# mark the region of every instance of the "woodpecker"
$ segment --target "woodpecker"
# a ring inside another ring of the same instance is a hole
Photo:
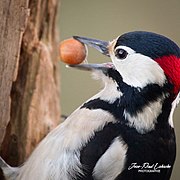
[[[176,154],[176,148],[175,135],[173,123],[173,112],[179,101],[180,97],[180,49],[173,41],[161,35],[152,32],[137,31],[126,33],[109,42],[102,41],[78,36],[74,36],[75,39],[89,46],[93,47],[105,55],[111,58],[112,62],[100,64],[89,64],[69,65],[77,69],[91,71],[96,79],[100,79],[104,84],[104,88],[97,94],[88,100],[76,110],[62,123],[48,134],[40,143],[28,159],[22,166],[14,168],[9,166],[2,158],[0,164],[6,178],[10,180],[115,180],[169,180],[171,175]]]

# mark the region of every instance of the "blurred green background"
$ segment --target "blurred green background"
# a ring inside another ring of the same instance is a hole
[[[60,37],[60,41],[76,35],[90,37],[109,41],[124,33],[129,31],[140,30],[151,31],[162,34],[170,38],[180,45],[180,0],[153,0],[149,1],[143,0],[132,1],[128,0],[124,1],[120,0],[61,0],[59,17]],[[99,91],[101,87],[100,83],[91,79],[91,75],[87,72],[80,71],[72,69],[65,68],[65,64],[60,63],[61,73],[61,102],[62,114],[68,115],[84,102],[86,100]],[[177,157],[171,180],[178,180],[180,176],[180,117],[180,105],[176,110],[174,120],[177,138]],[[111,60],[93,49],[89,48],[88,63],[100,63],[109,61]]]

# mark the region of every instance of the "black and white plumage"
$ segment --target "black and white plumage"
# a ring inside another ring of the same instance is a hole
[[[163,36],[153,33],[140,31],[127,33],[108,43],[103,41],[80,37],[73,37],[76,39],[95,48],[112,59],[112,63],[98,64],[88,64],[74,65],[75,68],[92,71],[95,77],[104,81],[104,89],[86,102],[69,116],[66,120],[46,136],[34,151],[27,161],[20,168],[11,168],[2,159],[0,164],[7,179],[14,180],[115,180],[169,180],[175,159],[176,151],[175,137],[172,118],[174,110],[179,100],[180,82],[180,49],[174,42]],[[168,166],[168,168],[161,168],[159,172],[139,172],[137,168],[130,168],[135,163],[142,166],[145,163]]]

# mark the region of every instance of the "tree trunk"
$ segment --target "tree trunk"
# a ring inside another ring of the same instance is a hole
[[[59,72],[57,64],[57,56],[56,17],[58,5],[58,0],[1,0],[0,5],[0,14],[1,19],[0,24],[0,47],[1,51],[0,56],[0,124],[0,134],[1,154],[6,161],[12,166],[16,166],[23,162],[29,155],[40,140],[53,128],[60,122],[59,93]]]

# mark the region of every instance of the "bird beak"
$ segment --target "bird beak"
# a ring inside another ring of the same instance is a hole
[[[82,43],[83,43],[89,46],[94,48],[103,54],[107,56],[109,56],[109,52],[108,45],[109,47],[109,42],[98,40],[84,37],[74,36],[73,37],[73,38],[81,42]]]
[[[74,36],[72,37],[82,43],[94,48],[103,54],[107,56],[111,56],[109,54],[109,42],[93,39],[84,37]],[[110,68],[114,68],[114,65],[110,62],[106,63],[100,64],[82,64],[72,65],[68,65],[68,67],[72,67],[77,69],[89,71],[100,70],[104,72],[105,73]]]
[[[106,63],[98,64],[82,64],[72,65],[68,65],[68,67],[70,67],[77,68],[77,69],[89,71],[100,70],[104,72],[107,72],[108,69],[113,68],[114,68],[114,65],[110,62]]]

